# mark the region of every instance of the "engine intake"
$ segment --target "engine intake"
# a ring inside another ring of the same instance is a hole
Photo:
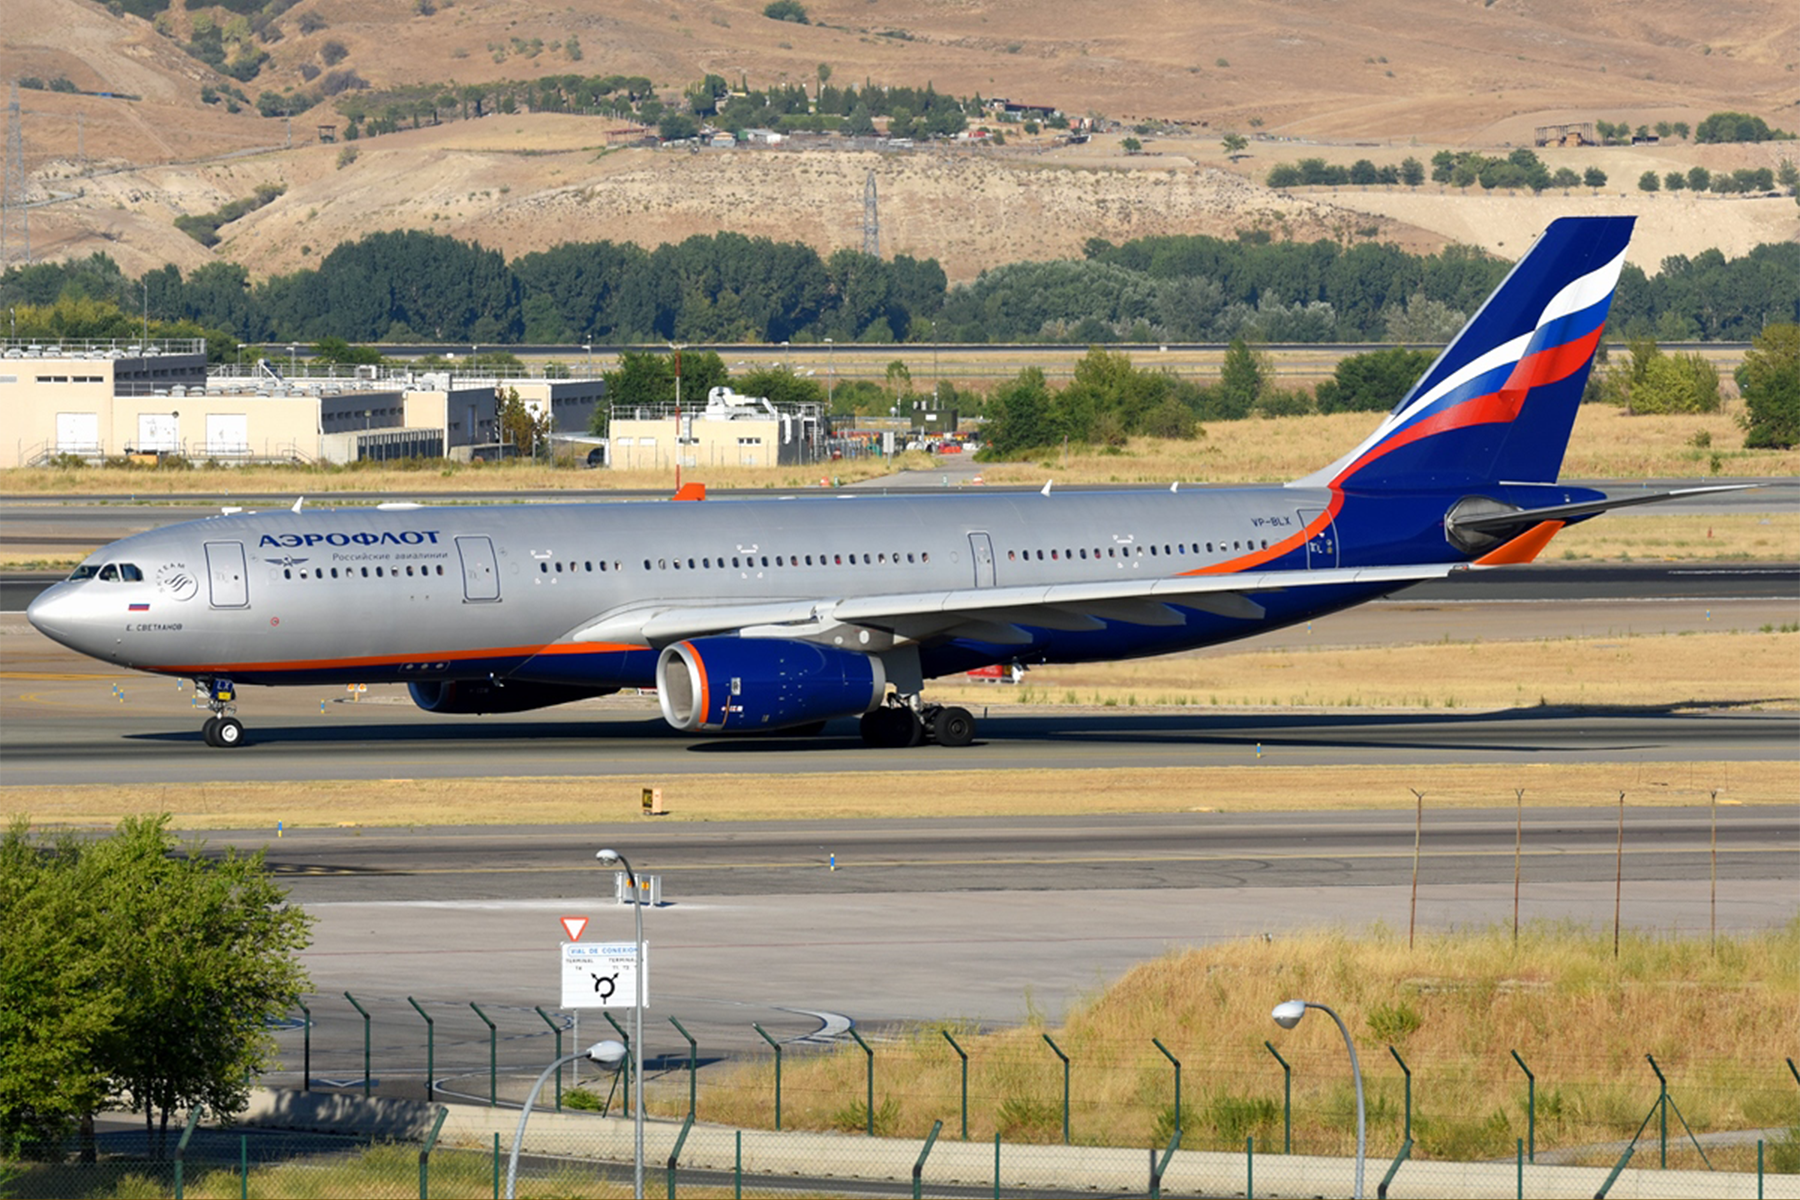
[[[443,714],[480,714],[520,712],[612,694],[617,688],[595,688],[549,683],[515,682],[500,684],[490,680],[451,680],[409,683],[408,688],[414,703],[425,711]]]
[[[886,689],[886,676],[878,657],[792,639],[713,637],[679,642],[664,649],[655,670],[663,718],[678,730],[707,732],[762,731],[864,713],[880,705]]]

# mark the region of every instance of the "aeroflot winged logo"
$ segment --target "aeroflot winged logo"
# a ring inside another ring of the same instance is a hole
[[[426,531],[408,530],[397,532],[393,531],[346,533],[293,533],[277,535],[265,534],[260,538],[259,548],[296,548],[322,545],[333,546],[416,545],[439,544],[439,530]]]

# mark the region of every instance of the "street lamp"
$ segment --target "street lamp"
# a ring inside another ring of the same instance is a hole
[[[827,336],[824,340],[828,350],[828,413],[832,404],[832,394],[834,382],[833,339]]]
[[[634,1200],[642,1200],[644,1193],[644,1137],[643,1048],[642,1022],[645,1003],[644,952],[641,894],[635,873],[624,856],[608,847],[596,852],[596,859],[604,864],[622,866],[632,893],[636,932],[634,969],[635,987],[632,1050],[636,1085],[633,1089],[634,1151]]]
[[[1329,1006],[1299,999],[1293,999],[1276,1005],[1271,1014],[1274,1021],[1284,1029],[1294,1029],[1310,1007],[1327,1013],[1338,1026],[1348,1051],[1353,1074],[1357,1111],[1357,1143],[1354,1194],[1355,1200],[1362,1200],[1364,1193],[1364,1173],[1366,1146],[1363,1084],[1355,1048],[1347,1029],[1339,1016]]]
[[[538,1077],[525,1102],[516,1131],[509,1160],[505,1194],[508,1200],[514,1199],[518,1160],[525,1129],[535,1101],[549,1077],[564,1065],[584,1058],[615,1071],[624,1061],[626,1050],[618,1041],[609,1039],[594,1044],[586,1049],[556,1059]]]

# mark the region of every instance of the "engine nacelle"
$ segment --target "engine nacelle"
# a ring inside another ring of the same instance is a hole
[[[450,680],[410,683],[408,687],[413,701],[424,711],[443,714],[481,714],[522,712],[569,702],[612,694],[617,688],[593,688],[552,683],[522,682],[497,683],[491,680]]]
[[[714,637],[684,641],[665,647],[657,663],[656,679],[662,713],[669,724],[683,731],[738,732],[763,731],[867,712],[880,704],[886,689],[885,673],[878,657],[793,639]]]

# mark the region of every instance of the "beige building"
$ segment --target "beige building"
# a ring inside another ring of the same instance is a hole
[[[56,344],[0,341],[0,466],[43,465],[67,454],[89,460],[137,455],[177,455],[196,462],[301,461],[347,462],[365,458],[455,457],[502,453],[497,415],[501,390],[514,387],[533,412],[550,414],[552,433],[586,433],[604,391],[604,381],[454,377],[446,373],[422,376],[365,367],[340,375],[289,378],[261,363],[254,373],[208,372],[203,340],[167,339],[147,343],[75,342]]]
[[[712,389],[704,405],[677,413],[673,406],[614,407],[608,427],[610,466],[616,469],[673,469],[678,457],[681,467],[794,465],[816,461],[823,456],[826,433],[823,415],[815,405],[777,406],[766,400],[738,395],[722,387]]]

